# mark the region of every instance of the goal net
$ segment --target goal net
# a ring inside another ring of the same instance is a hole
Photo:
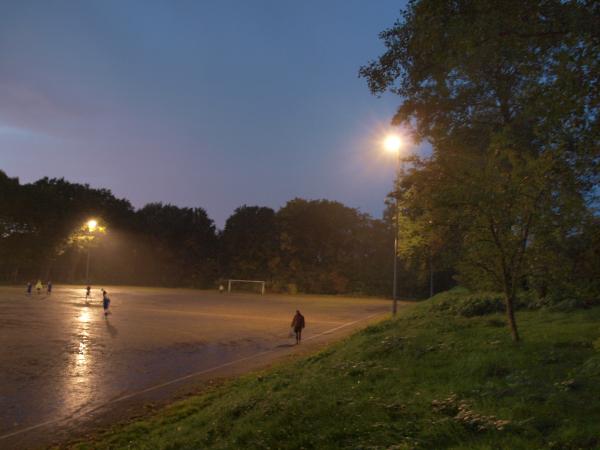
[[[254,292],[260,293],[261,295],[265,295],[265,281],[249,280],[238,280],[230,279],[228,282],[227,292],[230,293],[235,290],[237,291]]]

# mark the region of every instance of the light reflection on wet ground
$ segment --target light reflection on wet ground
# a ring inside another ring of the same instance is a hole
[[[300,307],[307,319],[306,338],[374,313],[387,311],[389,302],[378,300],[306,297],[284,297],[237,295],[228,296],[205,291],[110,287],[112,316],[104,317],[99,290],[94,290],[92,299],[86,303],[82,289],[57,288],[51,296],[24,295],[22,288],[0,288],[0,326],[2,341],[0,348],[0,448],[14,448],[36,442],[36,433],[41,437],[48,430],[36,429],[5,439],[1,437],[39,424],[64,418],[69,421],[125,395],[189,374],[269,349],[285,347],[289,342],[288,329],[294,310]]]

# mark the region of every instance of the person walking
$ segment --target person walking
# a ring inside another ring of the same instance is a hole
[[[50,281],[48,281],[47,286],[47,293],[49,296],[52,292],[52,282]]]
[[[103,305],[105,319],[110,313],[109,310],[110,303],[110,299],[108,296],[108,292],[104,290],[103,291]]]
[[[296,340],[296,344],[300,344],[301,338],[302,329],[305,328],[305,319],[303,315],[301,314],[299,310],[296,310],[296,313],[293,318],[291,325],[294,331]]]
[[[30,280],[27,285],[27,294],[30,295],[31,295],[32,291],[32,283]]]

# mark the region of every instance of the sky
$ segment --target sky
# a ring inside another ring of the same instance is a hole
[[[396,161],[382,152],[381,141],[401,100],[391,94],[378,98],[370,94],[365,80],[358,78],[358,68],[381,54],[384,48],[377,35],[399,18],[404,1],[330,0],[287,1],[179,0],[168,1],[98,0],[44,1],[4,0],[0,17],[0,169],[24,183],[48,176],[110,189],[117,196],[129,199],[136,208],[155,201],[205,209],[220,229],[236,207],[246,204],[278,208],[294,197],[335,200],[380,218],[386,194],[391,190]],[[407,144],[406,153],[423,151],[412,144]]]

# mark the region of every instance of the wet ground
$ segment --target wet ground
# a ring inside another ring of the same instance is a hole
[[[96,423],[106,424],[135,415],[149,402],[165,401],[200,389],[212,378],[233,375],[259,367],[292,353],[318,346],[344,335],[389,311],[390,302],[384,300],[331,297],[234,294],[178,289],[107,287],[111,300],[111,314],[104,318],[99,288],[92,289],[92,299],[86,300],[83,288],[57,287],[51,295],[33,293],[27,296],[22,288],[0,288],[0,448],[37,448],[76,437]],[[307,321],[303,345],[296,347],[288,336],[290,323],[296,307],[301,310]]]

